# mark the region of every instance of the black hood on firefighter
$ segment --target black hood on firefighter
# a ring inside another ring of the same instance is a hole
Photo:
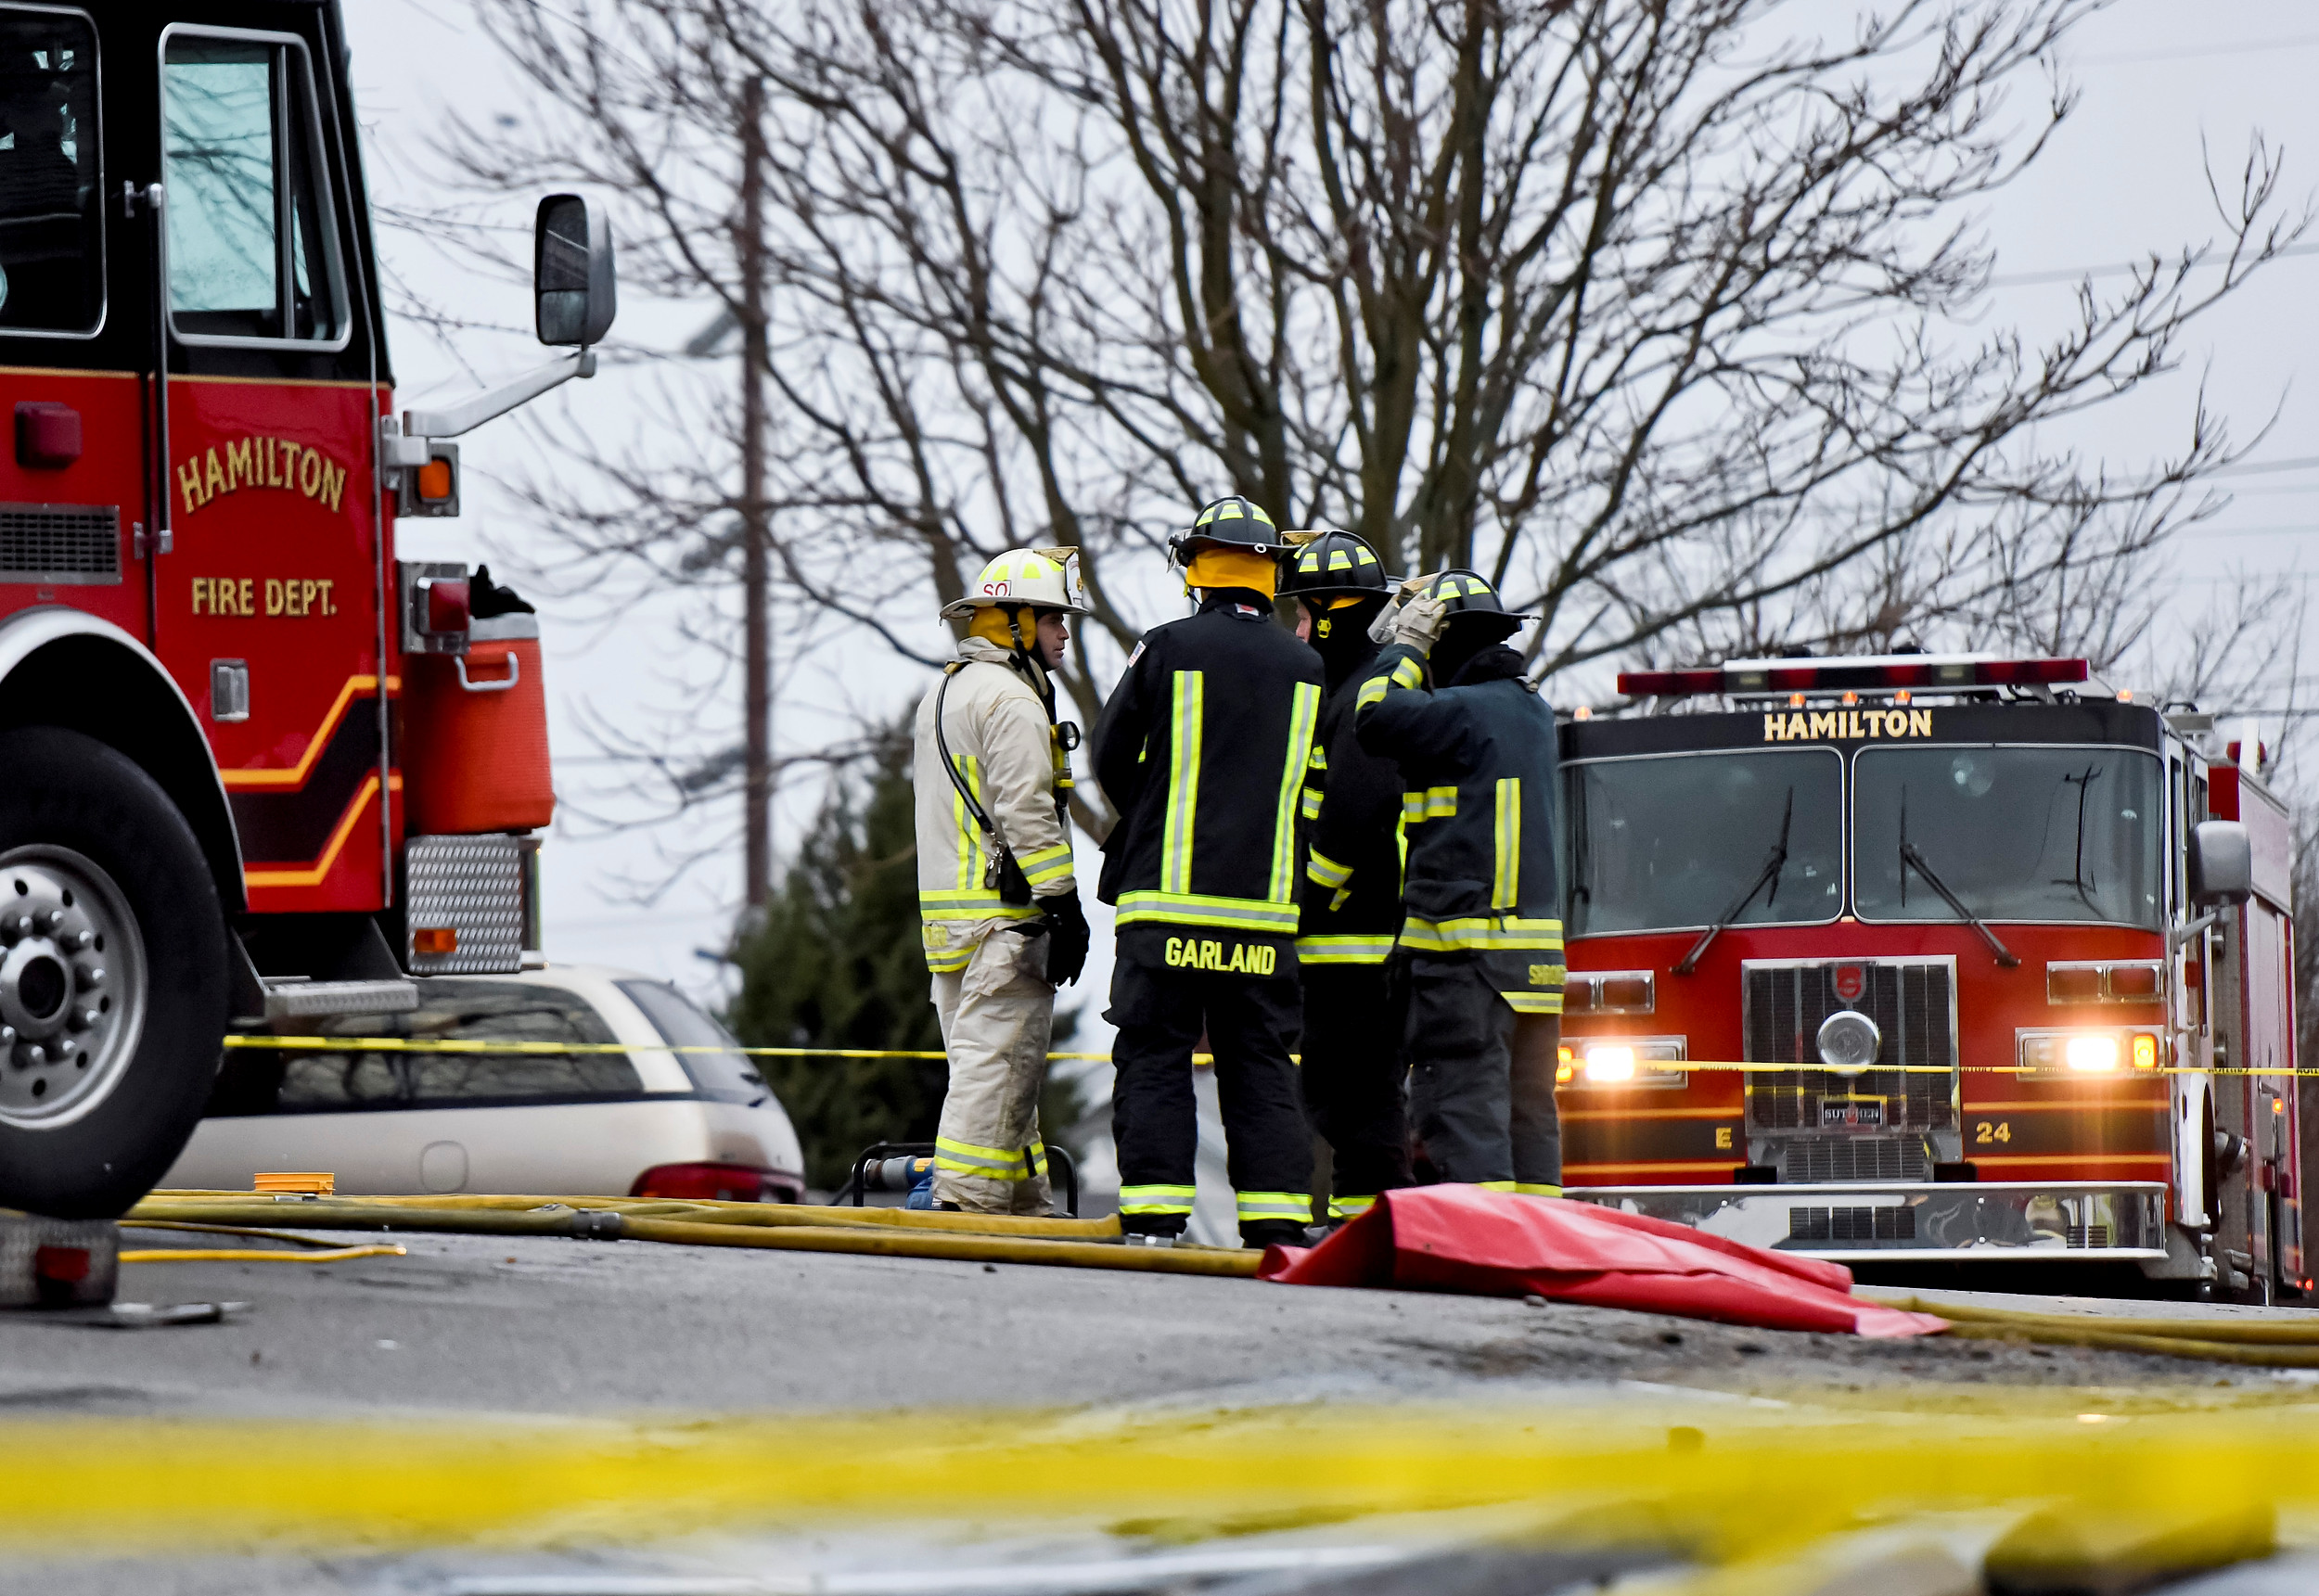
[[[1362,671],[1381,646],[1368,636],[1369,626],[1383,606],[1383,598],[1360,597],[1349,603],[1324,596],[1304,601],[1313,617],[1308,642],[1323,659],[1326,685],[1332,692],[1348,678]],[[1328,608],[1330,604],[1340,604],[1341,607]]]

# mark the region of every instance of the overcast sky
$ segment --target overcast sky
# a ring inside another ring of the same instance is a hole
[[[2069,312],[2069,273],[2211,239],[2219,230],[2206,185],[2207,155],[2230,182],[2258,129],[2286,153],[2287,193],[2298,206],[2319,186],[2319,101],[2308,81],[2319,66],[2319,10],[2304,0],[2122,0],[2080,32],[2069,70],[2084,94],[2080,109],[2032,177],[1992,204],[1984,220],[2000,252],[2000,284],[1988,320],[2036,328]],[[2319,252],[2274,264],[2232,305],[2199,326],[2177,375],[2102,418],[2094,438],[2108,459],[2131,466],[2180,445],[2198,387],[2242,440],[2277,415],[2255,459],[2266,463],[2319,457],[2319,386],[2296,380],[2319,340],[2309,301],[2319,282]],[[546,942],[552,956],[627,964],[711,993],[718,972],[692,951],[721,944],[737,893],[738,861],[692,870],[656,904],[637,905],[625,883],[660,876],[666,853],[704,831],[698,818],[660,832],[598,833],[572,822],[570,805],[545,853]],[[381,200],[424,200],[428,167],[416,154],[450,104],[470,114],[526,117],[523,95],[471,25],[463,0],[349,0],[347,6],[371,185]],[[612,622],[586,605],[543,605],[559,793],[585,800],[610,778],[580,724],[584,713],[645,731],[663,726],[684,697],[679,683],[714,669],[677,633],[678,603],[664,601],[628,607]],[[2195,606],[2237,570],[2288,572],[2306,584],[2319,517],[2319,470],[2300,467],[2234,474],[2235,502],[2218,519],[2180,542],[2162,573]],[[516,421],[501,421],[465,440],[467,514],[461,520],[405,526],[403,556],[477,559],[494,543],[519,559],[546,549],[489,476],[518,471],[533,445]],[[790,662],[777,734],[786,747],[839,733],[856,710],[897,709],[923,688],[878,644],[871,642]],[[412,238],[383,235],[389,267],[420,294],[482,322],[528,327],[531,313],[523,286],[479,279]],[[624,437],[650,426],[651,387],[631,368],[612,368],[547,402],[534,418],[552,426],[581,420],[600,437]],[[403,402],[455,394],[474,379],[416,327],[391,332]],[[710,316],[710,306],[652,304],[628,295],[617,336],[632,343],[675,349]],[[521,338],[478,333],[458,338],[457,356],[486,379],[509,376],[545,353]],[[2286,704],[2293,665],[2282,655],[2265,704]],[[528,228],[530,200],[508,200],[505,223]],[[807,815],[788,812],[780,835],[793,841]],[[1104,972],[1093,966],[1080,992],[1100,994]]]

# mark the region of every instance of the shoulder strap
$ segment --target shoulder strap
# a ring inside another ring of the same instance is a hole
[[[986,836],[996,837],[996,832],[990,816],[964,781],[949,748],[943,728],[946,694],[952,679],[967,661],[959,661],[945,667],[943,682],[938,691],[935,723],[938,750],[943,768],[967,811]]]

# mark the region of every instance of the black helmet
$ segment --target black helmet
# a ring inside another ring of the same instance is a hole
[[[1236,548],[1271,555],[1282,548],[1284,540],[1268,514],[1251,501],[1237,495],[1229,495],[1210,503],[1200,511],[1192,528],[1170,540],[1171,552],[1180,560],[1188,560],[1191,555],[1211,548]]]
[[[1451,624],[1470,634],[1487,635],[1493,642],[1509,637],[1536,616],[1509,614],[1493,586],[1478,573],[1462,568],[1445,571],[1427,581],[1421,595],[1444,601]]]
[[[1370,544],[1357,535],[1335,529],[1324,529],[1312,536],[1299,531],[1287,534],[1290,540],[1306,539],[1282,556],[1278,591],[1280,597],[1310,598],[1338,596],[1385,596],[1393,584]]]

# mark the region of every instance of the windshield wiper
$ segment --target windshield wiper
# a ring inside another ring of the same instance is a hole
[[[2086,881],[2084,862],[2087,808],[2091,782],[2103,774],[2103,767],[2091,764],[2082,775],[2064,774],[2061,779],[2065,786],[2075,785],[2078,789],[2078,799],[2072,877],[2069,879],[2054,878],[2051,884],[2071,887],[2088,909],[2097,914],[2101,912],[2093,896],[2099,884]]]
[[[1722,930],[1736,921],[1754,896],[1769,884],[1771,892],[1766,904],[1775,901],[1777,884],[1788,856],[1788,842],[1792,821],[1794,787],[1788,787],[1779,837],[1767,855],[1762,870],[1751,884],[1703,934],[1671,972],[1679,977],[1693,973],[1701,956]]]
[[[1905,885],[1908,870],[1913,867],[1959,917],[1970,925],[1992,950],[2000,967],[2011,968],[2019,966],[2020,960],[2011,952],[1981,918],[1971,912],[1933,870],[1921,853],[1906,837],[1906,794],[1903,786],[1900,820],[1899,857],[1902,862],[1901,880],[1903,906],[1905,902]]]

